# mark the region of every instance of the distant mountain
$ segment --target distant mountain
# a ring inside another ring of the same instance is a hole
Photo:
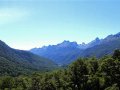
[[[55,45],[47,46],[40,48],[34,48],[30,50],[33,53],[38,55],[43,56],[52,60],[61,65],[66,64],[72,63],[71,62],[79,57],[88,57],[92,56],[101,57],[105,55],[111,54],[115,49],[120,49],[120,33],[118,33],[114,35],[110,35],[103,39],[99,39],[98,37],[94,40],[87,44],[83,43],[81,44],[77,44],[77,42],[75,42],[65,41],[59,44]]]
[[[0,41],[0,75],[17,75],[25,73],[31,73],[33,71],[40,71],[49,70],[57,66],[55,63],[52,63],[54,62],[47,59],[42,57],[41,57],[31,53],[31,52],[26,51],[18,50],[11,48],[2,41]]]
[[[101,40],[100,40],[99,44],[96,45],[90,48],[88,48],[81,53],[80,54],[79,58],[80,57],[91,57],[89,56],[103,57],[101,56],[112,54],[115,49],[120,49],[120,33],[118,33],[114,35],[110,35],[105,38]]]
[[[91,42],[87,44],[83,43],[81,44],[77,44],[77,42],[73,42],[67,41],[66,40],[61,43],[57,44],[58,45],[53,45],[45,46],[41,48],[34,48],[30,50],[31,52],[40,56],[42,56],[48,58],[52,60],[58,64],[60,65],[67,64],[71,63],[72,61],[78,58],[80,53],[81,53],[86,49],[94,46],[99,44],[100,43],[100,39],[98,38],[97,38]]]
[[[102,40],[97,37],[96,39],[85,45],[88,47],[86,48],[90,48],[100,44],[101,41]]]
[[[97,37],[96,39],[92,41],[87,44],[84,43],[84,42],[81,44],[79,44],[79,48],[81,49],[85,49],[93,47],[96,45],[99,45],[101,41],[102,40]]]
[[[58,64],[60,65],[64,63],[65,63],[65,64],[70,62],[70,60],[72,60],[76,59],[76,58],[78,55],[82,50],[79,49],[79,46],[76,42],[64,41],[62,43],[55,45],[45,46],[41,48],[34,48],[29,51],[33,52],[35,54],[42,56],[43,56],[52,60]],[[74,57],[73,55],[74,53]]]
[[[67,41],[66,40],[61,43],[56,45],[57,47],[66,48],[66,47],[69,48],[67,47],[72,48],[79,48],[79,44],[78,46],[77,42],[73,42]]]

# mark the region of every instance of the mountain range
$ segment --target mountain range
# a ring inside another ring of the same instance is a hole
[[[14,49],[10,47],[5,43],[2,41],[0,41],[0,75],[12,75],[14,76],[27,73],[32,73],[32,71],[43,71],[52,69],[56,67],[58,66],[52,61],[46,58],[41,57],[30,52],[21,50]]]
[[[87,44],[84,43],[80,44],[76,43],[78,42],[63,41],[63,42],[56,45],[53,45],[45,46],[41,48],[34,48],[28,51],[14,49],[8,46],[7,44],[0,40],[0,75],[12,75],[14,76],[22,74],[31,73],[34,71],[46,71],[51,70],[57,67],[59,66],[57,65],[64,65],[69,64],[75,60],[80,57],[87,57],[96,56],[97,58],[102,57],[105,55],[109,55],[112,54],[115,49],[120,49],[120,33],[118,33],[114,35],[110,35],[103,39],[96,38],[96,39],[92,41]]]
[[[66,40],[61,43],[57,44],[58,45],[53,45],[45,46],[41,48],[34,48],[29,51],[40,56],[42,56],[48,58],[52,60],[56,63],[60,65],[68,64],[72,62],[78,58],[81,57],[89,57],[94,56],[98,57],[98,58],[103,56],[106,55],[112,54],[115,49],[120,49],[120,33],[118,33],[114,35],[108,35],[107,37],[103,39],[99,39],[98,37],[94,40],[86,44],[85,43],[79,44],[76,43],[78,42],[74,42],[66,41]]]

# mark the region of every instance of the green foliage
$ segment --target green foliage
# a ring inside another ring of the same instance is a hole
[[[119,90],[119,86],[118,88],[116,84],[113,85],[105,89],[106,90]]]
[[[113,56],[106,56],[100,59],[94,58],[96,57],[90,58],[81,58],[76,61],[69,66],[69,67],[65,69],[42,73],[35,73],[31,75],[27,76],[24,76],[26,75],[16,77],[6,76],[0,77],[0,90],[119,90],[120,88],[120,60],[117,58],[112,57],[115,55],[116,57],[116,54],[113,54]],[[119,57],[118,55],[117,57]]]
[[[119,59],[120,61],[120,50],[119,49],[115,50],[115,51],[113,55],[114,60],[115,59]]]
[[[38,56],[26,51],[19,50],[13,49],[6,45],[4,42],[0,41],[0,77],[1,75],[5,76],[3,75],[17,76],[25,74],[30,74],[34,71],[46,71],[51,70],[57,67],[57,65],[53,62],[52,61],[42,57]]]

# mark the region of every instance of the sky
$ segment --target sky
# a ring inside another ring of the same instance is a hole
[[[10,46],[13,48],[19,49],[28,50],[35,47],[40,47],[46,45],[53,45],[61,42],[65,40],[73,41],[77,41],[79,44],[83,42],[87,43],[93,40],[97,37],[101,38],[105,38],[107,35],[114,34],[120,32],[120,1],[118,0],[0,0],[0,40],[4,41],[5,42]]]

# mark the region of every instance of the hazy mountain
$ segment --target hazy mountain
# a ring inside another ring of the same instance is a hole
[[[43,70],[42,71],[51,69],[57,66],[56,65],[56,64],[49,60],[45,58],[38,56],[27,51],[18,50],[10,48],[9,46],[4,43],[5,42],[0,41],[0,74],[7,74],[16,75],[22,73],[28,73],[32,71],[39,71]]]
[[[78,58],[80,53],[81,53],[86,49],[94,46],[98,44],[99,44],[100,40],[101,39],[97,38],[91,42],[87,44],[83,43],[81,44],[77,44],[77,42],[73,42],[67,41],[66,40],[61,43],[57,44],[58,45],[53,45],[45,46],[41,48],[34,48],[30,50],[32,53],[48,58],[52,60],[58,64],[67,64]]]
[[[66,64],[71,63],[71,62],[79,57],[88,57],[92,56],[101,57],[108,54],[111,54],[115,49],[120,48],[120,33],[118,33],[114,35],[110,35],[103,39],[99,39],[98,37],[94,40],[90,42],[87,44],[83,43],[81,44],[77,44],[77,42],[75,42],[65,41],[59,44],[55,45],[47,46],[40,48],[34,48],[29,51],[33,52],[35,54],[49,58],[56,62],[56,63],[61,64]]]
[[[96,39],[85,45],[87,45],[87,48],[90,48],[100,44],[101,40],[97,37]]]
[[[88,56],[86,57],[92,56],[101,57],[105,55],[112,54],[115,49],[120,49],[120,33],[118,33],[114,35],[110,35],[105,38],[101,40],[100,40],[99,44],[96,45],[90,48],[88,48],[81,53],[80,56],[83,57],[84,55],[84,57]]]
[[[65,64],[70,62],[70,60],[72,60],[76,59],[76,58],[78,55],[82,50],[79,49],[79,46],[76,42],[64,41],[62,43],[55,45],[45,46],[41,48],[34,48],[29,51],[33,52],[35,54],[42,56],[43,56],[52,60],[58,64],[60,64],[60,65],[64,63],[65,63]]]
[[[66,48],[64,47],[69,47],[73,48],[76,47],[77,48],[78,47],[79,49],[79,44],[78,46],[77,42],[73,42],[67,41],[66,40],[61,43],[56,45],[57,47]]]

